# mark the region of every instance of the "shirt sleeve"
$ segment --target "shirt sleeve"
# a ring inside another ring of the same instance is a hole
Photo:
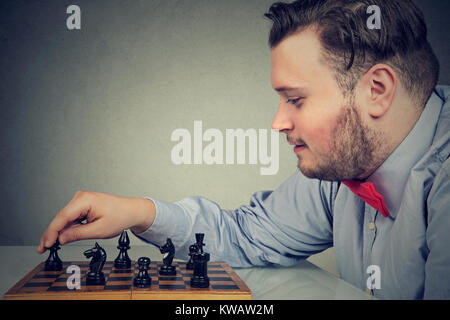
[[[450,271],[450,252],[449,248],[450,238],[450,160],[447,160],[436,177],[429,195],[428,208],[428,225],[426,235],[426,239],[429,252],[425,266],[425,274],[424,299],[450,299],[450,277],[448,276]]]
[[[211,261],[225,261],[233,267],[240,267],[274,265],[291,265],[333,245],[332,220],[332,211],[334,198],[337,191],[337,183],[308,179],[298,171],[274,191],[261,191],[254,193],[248,205],[244,205],[234,210],[223,210],[213,201],[197,196],[170,203],[149,198],[154,201],[156,208],[156,216],[153,224],[145,231],[136,235],[144,241],[160,247],[170,237],[176,248],[176,258],[187,260],[189,246],[195,243],[195,233],[204,233],[205,250],[210,253]]]

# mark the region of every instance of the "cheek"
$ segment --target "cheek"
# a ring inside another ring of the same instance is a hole
[[[333,138],[331,135],[330,128],[328,127],[316,127],[312,132],[314,139],[312,146],[311,144],[311,149],[318,152],[319,153],[328,153],[332,151],[331,148],[332,143],[331,143]]]
[[[332,130],[334,122],[334,118],[330,118],[330,116],[318,115],[305,120],[301,122],[303,123],[298,123],[299,127],[300,136],[308,146],[311,151],[321,153],[330,151],[331,142],[333,141]]]

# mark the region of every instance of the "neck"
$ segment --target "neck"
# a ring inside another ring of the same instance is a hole
[[[373,128],[378,128],[381,137],[379,144],[377,160],[371,168],[358,178],[361,179],[366,179],[376,171],[397,148],[401,144],[411,131],[422,114],[423,108],[416,106],[408,99],[396,99],[389,110],[389,112],[383,117],[374,121]]]

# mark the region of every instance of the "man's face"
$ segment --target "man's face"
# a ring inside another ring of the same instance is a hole
[[[312,29],[306,29],[300,33],[289,36],[272,49],[272,67],[271,80],[273,88],[280,94],[280,104],[272,124],[273,129],[286,133],[289,143],[294,146],[294,150],[299,160],[298,166],[305,176],[325,180],[339,181],[357,178],[364,178],[372,167],[376,157],[376,147],[379,142],[379,136],[363,124],[357,107],[354,102],[358,97],[352,94],[345,98],[339,87],[329,66],[324,63],[321,53],[322,48],[317,35]]]

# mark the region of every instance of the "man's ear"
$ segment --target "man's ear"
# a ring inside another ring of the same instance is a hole
[[[367,106],[368,106],[367,112],[371,117],[376,118],[383,116],[389,109],[393,101],[398,82],[396,74],[392,68],[385,64],[376,64],[369,69],[363,77],[363,85],[365,89]]]

